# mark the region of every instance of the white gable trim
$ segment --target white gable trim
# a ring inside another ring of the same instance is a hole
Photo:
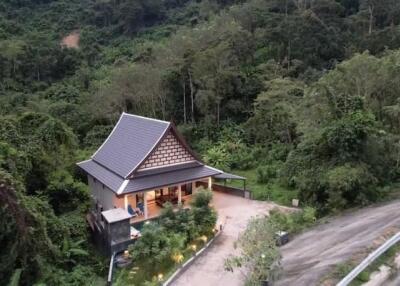
[[[121,185],[117,191],[117,194],[122,194],[122,193],[126,187],[129,182],[129,180],[124,180],[124,181]]]
[[[155,149],[171,128],[171,122],[170,124],[169,122],[167,127],[155,143],[149,151],[143,158],[129,173],[124,176],[125,179],[129,177],[142,163],[146,160]]]
[[[215,171],[222,173],[225,173],[223,171],[215,168],[208,165],[206,165],[207,167]]]
[[[147,120],[158,122],[164,123],[169,125],[170,123],[170,122],[162,120],[152,118],[136,115],[123,112],[122,116],[123,115],[129,116],[133,117],[140,118]]]

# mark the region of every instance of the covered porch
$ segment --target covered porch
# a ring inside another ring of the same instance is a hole
[[[161,214],[164,204],[169,202],[176,208],[182,206],[185,208],[190,208],[190,204],[193,194],[199,186],[207,186],[208,189],[212,190],[212,178],[209,177],[204,179],[167,186],[155,189],[125,194],[118,198],[118,205],[128,211],[132,216],[131,223],[135,223],[155,218]]]

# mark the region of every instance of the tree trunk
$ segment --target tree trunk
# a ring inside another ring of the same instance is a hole
[[[194,88],[193,84],[192,77],[190,70],[188,68],[188,73],[190,86],[190,90],[191,104],[191,119],[192,123],[195,123],[194,110]]]
[[[217,127],[219,127],[220,123],[220,100],[221,99],[217,98]]]
[[[182,84],[183,90],[183,114],[184,124],[188,123],[187,122],[186,107],[186,84],[184,76],[183,79],[183,86]]]
[[[369,35],[371,35],[373,26],[373,12],[374,8],[373,5],[369,5],[368,7],[369,11]]]
[[[289,39],[288,43],[287,56],[287,68],[289,71],[290,67],[291,49],[291,42]]]

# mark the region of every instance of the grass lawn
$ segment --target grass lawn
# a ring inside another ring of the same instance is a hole
[[[266,200],[273,201],[279,204],[283,205],[290,206],[292,199],[298,198],[298,192],[295,190],[288,189],[281,186],[276,182],[271,182],[266,184],[258,183],[257,180],[257,174],[256,169],[242,171],[240,170],[232,170],[232,173],[242,176],[247,178],[246,183],[246,188],[252,191],[253,198],[257,200]],[[240,180],[232,180],[227,182],[228,186],[243,188],[243,182]]]

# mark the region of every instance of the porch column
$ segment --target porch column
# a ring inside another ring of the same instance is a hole
[[[126,211],[128,208],[128,196],[126,195],[124,195],[124,207]]]
[[[208,190],[212,190],[212,177],[209,177],[208,180]]]
[[[148,213],[147,198],[147,192],[144,192],[143,196],[144,202],[144,218],[147,219],[148,217]]]
[[[194,182],[196,181],[192,182],[192,194],[194,194],[196,190],[196,182]]]
[[[178,204],[181,204],[182,200],[182,198],[181,185],[178,185]]]

